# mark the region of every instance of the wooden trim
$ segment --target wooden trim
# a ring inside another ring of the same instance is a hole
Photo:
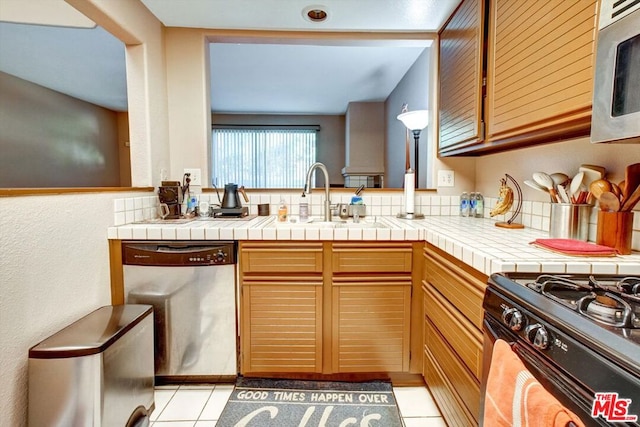
[[[122,240],[109,240],[109,250],[110,272],[111,296],[111,304],[116,305],[124,304],[125,300],[124,295],[124,283],[122,257]]]
[[[77,188],[0,188],[0,197],[32,196],[45,195],[62,195],[75,194],[98,193],[125,192],[155,192],[155,187],[79,187]]]
[[[273,286],[274,284],[286,286],[316,286],[324,284],[322,276],[318,275],[316,276],[297,276],[293,277],[287,276],[276,276],[258,279],[252,276],[245,278],[243,282],[246,286]]]
[[[589,107],[589,114],[570,121],[533,129],[529,129],[520,133],[514,132],[506,133],[502,135],[493,137],[482,145],[478,145],[463,147],[449,151],[442,151],[441,156],[451,156],[464,154],[468,156],[477,156],[495,153],[537,145],[553,143],[590,136],[591,127],[591,108]]]
[[[251,249],[252,252],[271,252],[275,249],[280,250],[289,248],[294,249],[302,249],[322,252],[323,247],[321,242],[312,242],[298,241],[294,242],[280,241],[240,241],[240,250]]]
[[[423,333],[424,311],[423,299],[421,292],[421,280],[424,274],[424,264],[422,250],[424,246],[424,242],[413,242],[412,298],[411,301],[410,338],[411,342],[410,347],[411,354],[409,368],[409,372],[414,373],[421,373],[423,366]]]
[[[348,46],[369,45],[373,43],[378,46],[387,44],[391,46],[400,45],[411,45],[422,46],[426,40],[435,40],[438,34],[434,32],[365,32],[325,31],[321,32],[313,31],[290,31],[268,30],[238,30],[216,29],[201,29],[209,43],[219,42],[230,43],[295,44],[304,45],[310,44]]]
[[[408,274],[404,275],[385,275],[367,276],[360,275],[354,276],[334,276],[331,281],[331,285],[335,287],[338,286],[367,286],[374,285],[397,286],[406,286],[412,283],[411,275]]]
[[[322,356],[323,366],[322,372],[325,374],[330,374],[336,371],[336,367],[333,364],[332,353],[335,345],[332,341],[332,337],[333,307],[331,303],[332,299],[332,287],[325,284],[331,283],[333,273],[332,256],[324,256],[323,261],[323,278],[324,282],[323,293],[323,298],[324,306],[322,307],[323,347],[323,352]],[[332,248],[332,241],[323,241],[323,250],[325,254],[331,254]]]

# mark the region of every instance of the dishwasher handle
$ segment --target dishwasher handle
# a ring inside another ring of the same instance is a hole
[[[142,241],[144,242],[122,242],[122,261],[124,265],[169,266],[202,266],[235,264],[236,258],[236,247],[235,242],[208,241],[202,242],[189,241],[181,242],[168,242],[164,241],[156,242]]]

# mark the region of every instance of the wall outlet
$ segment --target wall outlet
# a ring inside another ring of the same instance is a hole
[[[453,170],[439,170],[437,178],[437,187],[454,187],[455,183],[455,176]]]
[[[202,180],[201,169],[199,168],[188,168],[190,169],[185,168],[183,173],[190,173],[190,185],[198,186],[202,186]]]

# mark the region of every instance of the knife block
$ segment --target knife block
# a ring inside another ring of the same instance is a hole
[[[616,212],[598,211],[596,243],[602,245],[615,248],[620,255],[627,255],[631,253],[633,222],[633,211]]]

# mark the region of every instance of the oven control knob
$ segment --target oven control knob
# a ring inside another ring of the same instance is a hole
[[[504,310],[502,314],[502,318],[505,324],[507,324],[509,328],[513,331],[518,331],[522,329],[524,318],[521,312],[515,308],[510,308],[505,310]]]
[[[543,325],[537,323],[526,327],[525,334],[528,341],[533,344],[534,347],[540,350],[546,350],[549,346],[549,335],[547,331]]]

